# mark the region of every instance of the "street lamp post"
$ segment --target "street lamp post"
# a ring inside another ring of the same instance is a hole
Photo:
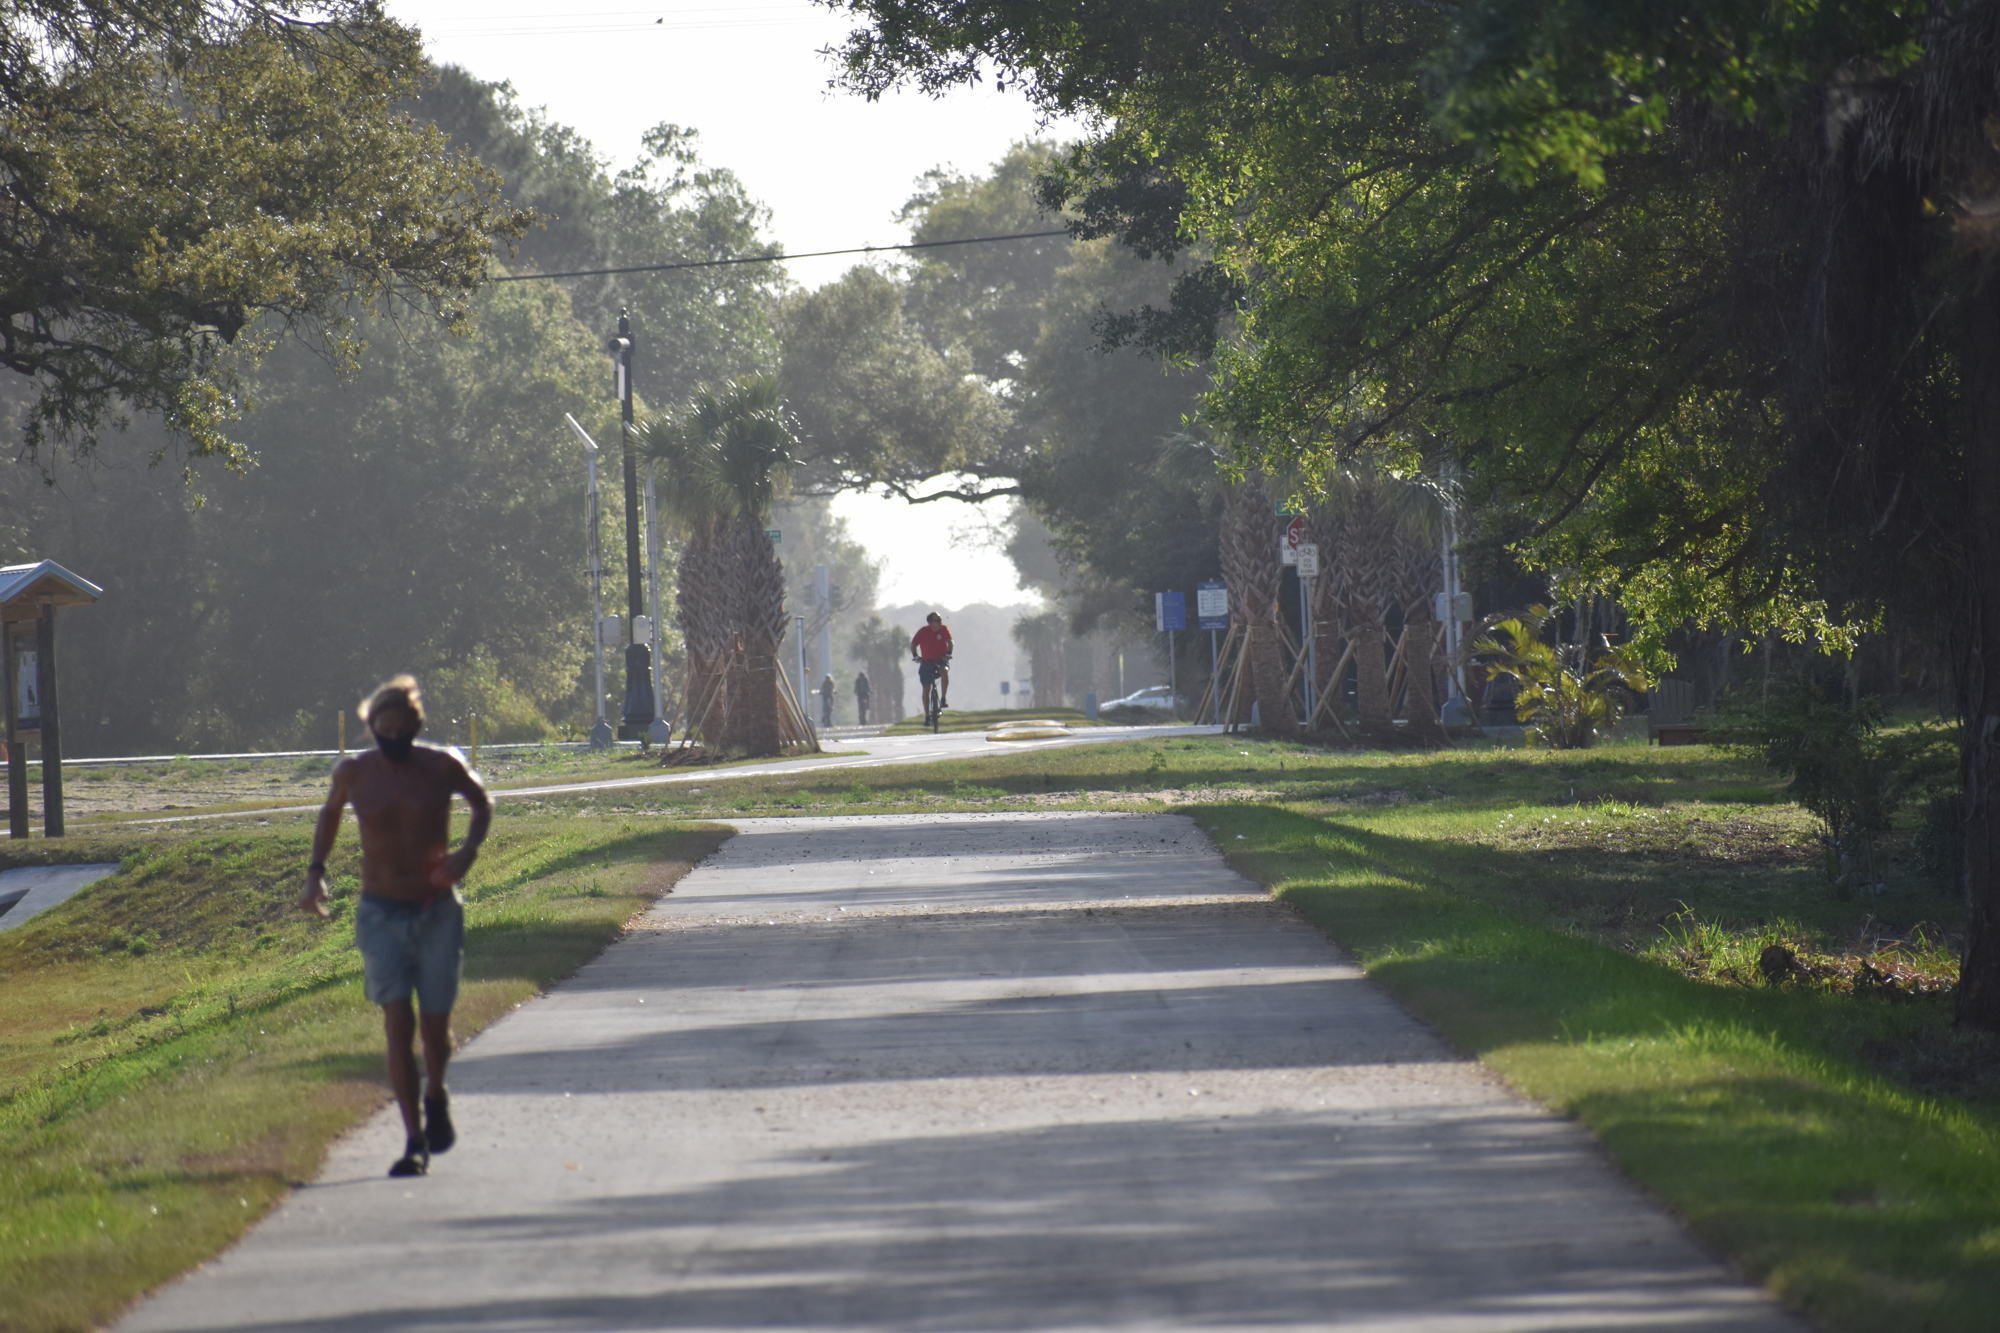
[[[620,740],[649,741],[650,725],[655,718],[650,645],[638,633],[644,617],[644,580],[640,552],[639,490],[636,441],[633,430],[632,338],[629,311],[620,311],[617,334],[606,345],[614,357],[615,393],[621,408],[621,449],[623,465],[628,614],[625,623],[627,642],[625,650],[626,680],[624,709],[617,735]]]
[[[588,537],[593,614],[592,619],[593,654],[595,677],[595,723],[591,736],[591,745],[601,748],[611,743],[611,731],[604,717],[603,620],[601,592],[600,508],[597,463],[599,449],[594,440],[572,415],[565,413],[565,419],[585,447],[588,461],[586,500],[586,529]]]
[[[649,729],[652,740],[665,746],[671,739],[671,727],[664,717],[663,667],[659,666],[663,658],[663,631],[660,606],[660,566],[662,554],[662,538],[657,519],[656,473],[657,460],[648,458],[645,491],[645,511],[651,620],[648,646],[656,668],[653,679],[653,696],[655,715]]]

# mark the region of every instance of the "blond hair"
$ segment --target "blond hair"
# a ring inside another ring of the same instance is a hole
[[[415,678],[408,674],[400,674],[381,684],[357,709],[363,722],[370,722],[377,711],[384,708],[400,708],[409,712],[421,727],[424,721],[424,711],[420,689]]]

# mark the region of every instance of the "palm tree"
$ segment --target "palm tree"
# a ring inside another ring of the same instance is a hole
[[[743,378],[720,390],[700,389],[682,410],[647,430],[648,450],[667,464],[670,478],[662,503],[689,532],[682,556],[678,616],[688,648],[690,706],[707,712],[721,748],[769,756],[782,751],[777,653],[786,628],[783,569],[766,531],[770,507],[789,469],[795,439],[773,376]],[[721,691],[720,726],[714,726],[715,709],[702,705]]]
[[[1410,728],[1404,739],[1440,740],[1430,669],[1432,595],[1442,585],[1437,543],[1443,514],[1435,491],[1427,484],[1358,465],[1332,473],[1323,483],[1323,496],[1308,517],[1308,528],[1321,549],[1324,572],[1315,593],[1315,618],[1339,627],[1338,634],[1354,646],[1358,731],[1377,744],[1399,736],[1392,722],[1388,672],[1388,628],[1392,613],[1406,628],[1404,660],[1410,685],[1406,706]],[[1337,660],[1322,647],[1320,669],[1329,675],[1319,683],[1322,690],[1339,686],[1330,673]]]
[[[767,534],[770,506],[790,465],[794,440],[773,375],[740,380],[721,394],[697,394],[693,418],[715,449],[717,477],[729,511],[724,526],[728,534],[730,619],[738,634],[732,662],[725,747],[755,755],[774,755],[782,750],[777,654],[786,629],[783,567]]]
[[[1573,652],[1545,638],[1558,619],[1549,608],[1537,605],[1517,617],[1493,623],[1489,632],[1471,645],[1471,652],[1487,658],[1489,677],[1510,677],[1521,687],[1516,702],[1516,718],[1530,725],[1532,737],[1553,749],[1587,748],[1622,716],[1635,693],[1649,688],[1646,673],[1630,648],[1607,648],[1588,663],[1588,644],[1577,644]]]
[[[1070,632],[1067,617],[1060,609],[1052,608],[1036,614],[1018,618],[1012,628],[1012,638],[1028,654],[1034,693],[1033,706],[1038,709],[1063,708],[1066,677],[1065,644]]]
[[[641,450],[659,466],[659,522],[673,530],[680,541],[674,615],[681,630],[687,666],[684,699],[688,710],[687,730],[711,743],[720,737],[726,702],[721,689],[733,640],[726,601],[727,563],[720,549],[720,529],[726,505],[718,487],[712,446],[694,430],[684,414],[671,414],[645,424],[638,431]]]
[[[1247,638],[1251,690],[1238,708],[1246,712],[1250,700],[1257,702],[1261,727],[1272,734],[1293,735],[1299,727],[1286,682],[1280,638],[1278,596],[1281,580],[1275,507],[1264,476],[1254,472],[1227,491],[1218,549],[1233,612],[1241,617]]]
[[[872,708],[877,714],[877,720],[892,724],[902,720],[905,681],[901,665],[907,656],[910,634],[901,625],[889,626],[877,615],[871,615],[867,621],[856,627],[848,649],[850,657],[863,663],[872,685]]]

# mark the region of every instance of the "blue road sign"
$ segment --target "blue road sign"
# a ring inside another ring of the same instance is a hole
[[[1156,592],[1156,630],[1161,632],[1186,630],[1185,594],[1180,591]]]

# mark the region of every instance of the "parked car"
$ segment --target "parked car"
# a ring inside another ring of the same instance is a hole
[[[1170,687],[1165,685],[1156,685],[1138,691],[1124,697],[1101,704],[1099,709],[1104,710],[1122,707],[1137,707],[1169,712],[1176,711],[1173,693]],[[1186,705],[1183,698],[1182,706]]]

